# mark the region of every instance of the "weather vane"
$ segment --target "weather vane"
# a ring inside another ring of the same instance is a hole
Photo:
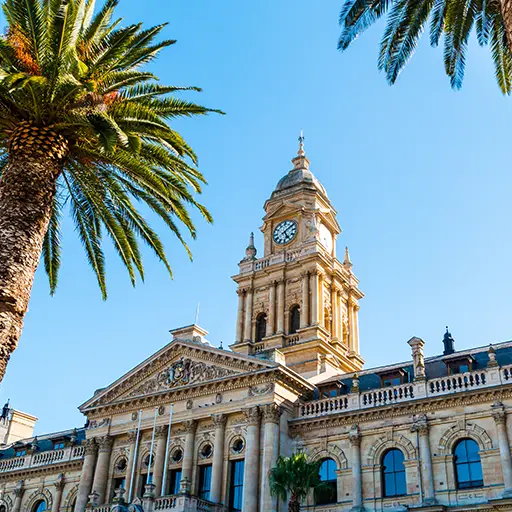
[[[303,132],[303,130],[301,129],[299,138],[298,139],[299,143],[303,143],[305,138]]]

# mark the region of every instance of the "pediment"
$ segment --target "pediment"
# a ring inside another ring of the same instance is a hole
[[[304,201],[294,200],[284,200],[273,207],[269,209],[263,219],[265,223],[273,217],[280,217],[289,215],[307,209],[307,207]]]
[[[202,344],[188,341],[175,340],[106,388],[100,390],[89,400],[79,408],[82,412],[91,410],[95,408],[161,393],[165,393],[203,385],[226,379],[275,367],[276,363],[264,361]]]

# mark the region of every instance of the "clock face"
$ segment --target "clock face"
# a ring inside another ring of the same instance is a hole
[[[273,235],[273,239],[275,243],[280,245],[288,243],[294,239],[297,233],[297,222],[290,220],[285,220],[278,224],[274,230]]]
[[[325,225],[321,224],[319,230],[319,235],[320,241],[325,248],[328,252],[331,252],[333,247],[333,239],[332,235],[330,231]]]

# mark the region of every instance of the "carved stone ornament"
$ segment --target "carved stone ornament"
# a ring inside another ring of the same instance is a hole
[[[186,409],[190,410],[191,409],[193,408],[193,402],[190,398],[188,401],[187,399],[186,405]]]
[[[19,480],[17,483],[16,487],[13,490],[14,495],[17,499],[18,498],[22,497],[24,490],[24,480]]]
[[[99,447],[99,451],[102,452],[110,452],[111,449],[113,444],[113,437],[109,436],[103,436],[99,438],[98,437],[97,442]]]
[[[255,406],[250,408],[243,411],[244,413],[247,425],[258,425],[260,420],[260,412],[258,406]]]
[[[90,429],[95,429],[100,428],[106,426],[108,426],[110,422],[110,418],[102,418],[104,419],[96,420],[91,420],[88,427]]]
[[[136,421],[138,418],[138,412],[133,412],[131,416],[132,421]]]
[[[495,402],[492,406],[492,414],[494,421],[495,419],[496,424],[506,425],[506,414],[503,403],[499,402]]]
[[[249,397],[254,396],[261,396],[271,392],[271,390],[272,392],[274,387],[272,383],[268,383],[266,384],[256,385],[254,386],[250,386],[248,390],[248,395]]]
[[[57,479],[54,483],[54,485],[57,491],[61,491],[63,490],[65,485],[64,474],[62,473],[60,473],[57,478]]]
[[[184,422],[184,429],[186,433],[190,433],[194,434],[196,432],[197,426],[198,425],[197,420],[191,420]]]
[[[165,412],[165,408],[164,406],[160,406],[158,409],[158,415],[162,416]]]
[[[274,403],[266,405],[262,408],[263,419],[265,423],[270,422],[275,423],[279,423],[280,417],[282,413],[282,410],[280,406]]]
[[[157,426],[155,430],[155,438],[157,439],[161,439],[167,437],[168,430],[168,426],[166,425],[160,425],[162,426]]]
[[[227,415],[225,414],[214,414],[216,415],[212,415],[213,425],[214,423],[215,428],[225,427],[227,420]]]
[[[182,356],[179,360],[175,361],[165,370],[161,372],[156,376],[146,381],[129,393],[129,397],[153,393],[170,389],[175,387],[193,384],[225,377],[235,374],[233,370],[216,366],[202,362],[192,360]]]
[[[95,438],[85,439],[85,455],[91,455],[96,453],[98,448]]]
[[[216,394],[215,403],[218,404],[222,403],[223,398],[222,393],[218,393]]]
[[[428,417],[424,414],[417,416],[414,421],[411,431],[413,432],[417,432],[421,435],[428,435],[429,429],[429,427],[427,418]]]
[[[354,446],[360,446],[361,440],[361,433],[358,425],[354,425],[350,428],[349,435],[349,440],[351,445]]]

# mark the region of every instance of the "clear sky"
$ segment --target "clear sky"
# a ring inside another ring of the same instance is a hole
[[[169,329],[193,323],[196,305],[200,301],[199,324],[210,332],[209,339],[217,346],[222,339],[225,346],[234,340],[237,300],[232,280],[252,229],[257,232],[257,246],[263,252],[260,231],[263,205],[280,178],[291,169],[290,159],[296,154],[299,130],[304,128],[306,150],[314,173],[326,187],[343,229],[337,251],[348,245],[364,297],[360,312],[361,349],[368,367],[409,359],[408,338],[422,336],[427,356],[441,352],[444,326],[449,325],[459,349],[512,339],[512,278],[512,173],[510,169],[510,99],[502,97],[494,80],[488,49],[471,46],[463,91],[453,93],[442,69],[442,49],[431,49],[425,40],[396,85],[390,88],[376,68],[377,48],[383,26],[374,27],[342,55],[336,49],[340,0],[261,0],[253,3],[230,0],[122,0],[118,12],[127,22],[143,22],[146,26],[168,21],[165,37],[178,39],[178,44],[164,52],[153,68],[165,84],[202,86],[205,92],[185,95],[207,105],[225,110],[228,115],[182,120],[176,125],[199,154],[200,167],[209,181],[202,198],[216,218],[212,227],[198,219],[199,239],[191,244],[195,260],[191,264],[174,238],[164,235],[176,279],[170,281],[161,265],[146,251],[146,282],[133,289],[118,258],[108,249],[109,299],[103,302],[71,223],[65,222],[62,274],[56,296],[50,297],[42,267],[38,272],[20,346],[14,354],[0,389],[0,401],[9,398],[14,407],[38,416],[38,434],[82,425],[84,420],[76,408],[99,388],[107,385],[170,341]]]

